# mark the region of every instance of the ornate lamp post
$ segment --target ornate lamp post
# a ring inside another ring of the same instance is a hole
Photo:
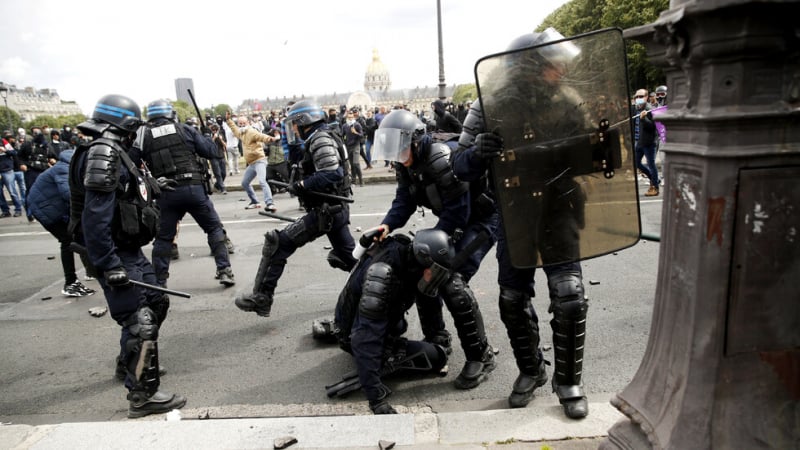
[[[797,448],[800,435],[800,279],[800,183],[800,62],[797,51],[800,46],[796,20],[799,1],[763,0],[673,0],[655,23],[625,31],[625,36],[643,42],[653,63],[664,68],[670,95],[669,112],[659,118],[668,130],[665,152],[665,181],[658,277],[651,331],[643,361],[629,385],[610,402],[628,417],[612,427],[601,449],[682,449]]]
[[[437,12],[438,34],[438,55],[439,59],[438,63],[439,67],[439,76],[438,93],[439,99],[443,100],[446,99],[445,90],[446,85],[444,72],[443,51],[442,31],[441,12],[440,0],[437,0]]]

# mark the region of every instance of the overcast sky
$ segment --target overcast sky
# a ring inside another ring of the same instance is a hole
[[[364,75],[375,48],[389,71],[393,89],[439,84],[436,0],[255,1],[199,2],[140,0],[134,2],[29,0],[3,0],[0,4],[0,17],[4,17],[2,45],[0,52],[0,81],[19,87],[55,88],[63,100],[75,100],[88,115],[99,97],[113,92],[131,97],[143,107],[155,98],[175,99],[174,78],[192,78],[200,108],[222,103],[237,107],[244,99],[299,95],[310,96],[363,89]],[[539,26],[544,18],[568,0],[441,0],[445,80],[448,85],[474,82],[474,64],[479,57],[504,50],[510,40]]]

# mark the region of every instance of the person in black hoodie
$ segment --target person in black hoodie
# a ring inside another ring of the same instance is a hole
[[[436,100],[431,105],[433,109],[435,117],[436,127],[438,131],[453,133],[461,133],[462,129],[462,126],[458,119],[446,110],[446,104],[441,100]]]

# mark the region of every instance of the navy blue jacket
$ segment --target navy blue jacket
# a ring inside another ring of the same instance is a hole
[[[28,196],[27,203],[30,213],[44,226],[49,226],[60,222],[69,223],[70,193],[68,177],[69,166],[74,150],[62,150],[58,157],[58,162],[53,166],[42,172],[31,187]]]

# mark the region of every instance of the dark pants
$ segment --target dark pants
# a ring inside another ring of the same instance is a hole
[[[161,283],[165,283],[169,275],[172,243],[177,232],[177,225],[186,213],[190,214],[207,235],[208,244],[213,253],[217,270],[223,269],[230,266],[229,255],[224,243],[225,237],[221,222],[213,204],[206,193],[203,186],[199,184],[177,186],[174,191],[164,191],[158,201],[161,214],[159,231],[153,246],[152,257],[156,276]]]
[[[42,226],[59,241],[60,247],[60,257],[65,280],[65,286],[73,283],[77,280],[75,264],[73,251],[68,247],[72,241],[72,237],[68,231],[68,224],[64,222],[57,222],[57,223],[45,225],[43,222]],[[88,266],[88,262],[82,255],[81,258],[84,266]]]
[[[210,159],[210,163],[213,175],[215,180],[214,187],[221,192],[225,192],[225,186],[224,182],[226,178],[227,173],[225,169],[225,159]]]
[[[351,253],[356,246],[348,227],[349,221],[349,210],[345,208],[332,216],[332,224],[330,230],[326,232],[319,230],[320,214],[317,209],[313,209],[294,223],[279,231],[279,243],[277,249],[270,259],[269,267],[263,285],[262,292],[273,293],[282,274],[288,259],[297,249],[323,235],[327,236],[332,246],[331,252],[340,259],[348,263],[352,267],[356,262]]]
[[[358,158],[359,152],[359,147],[357,144],[347,148],[348,152],[348,158],[351,169],[351,174],[352,182],[355,183],[357,182],[359,185],[363,185],[363,177],[362,172],[360,166],[360,162]]]
[[[111,317],[122,327],[120,338],[120,356],[123,361],[129,361],[135,358],[138,354],[126,345],[132,339],[128,326],[134,322],[133,317],[140,308],[146,306],[150,307],[154,310],[164,311],[164,317],[166,312],[163,306],[166,296],[159,292],[132,285],[114,288],[107,285],[102,275],[98,281],[103,290],[108,306]],[[152,266],[140,249],[134,250],[125,250],[117,249],[117,255],[120,259],[128,275],[129,279],[155,285],[156,279]],[[130,373],[126,380],[126,387],[131,388],[133,384]]]

